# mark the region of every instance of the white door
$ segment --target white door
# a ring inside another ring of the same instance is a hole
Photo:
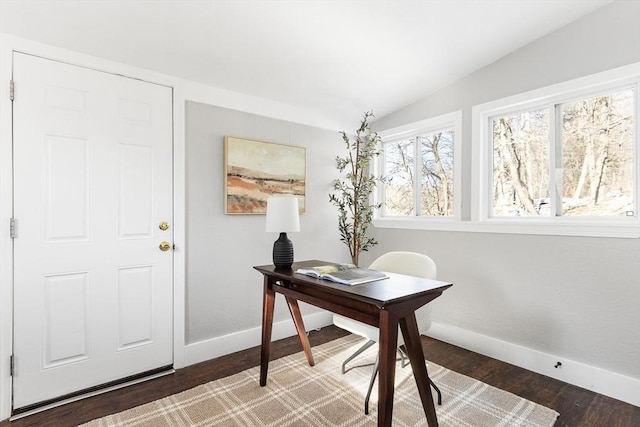
[[[172,298],[173,294],[172,213],[172,92],[171,88],[23,54],[14,54],[15,98],[13,104],[14,136],[14,214],[16,225],[14,244],[14,344],[13,409],[18,409],[129,376],[173,364]],[[164,252],[158,246],[163,240],[169,243]],[[160,222],[168,223],[169,229],[161,230]]]

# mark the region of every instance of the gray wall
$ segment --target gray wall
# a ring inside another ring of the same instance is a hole
[[[328,194],[337,175],[334,158],[344,147],[339,133],[193,102],[186,102],[187,219],[187,263],[186,292],[187,296],[186,327],[187,344],[259,327],[261,323],[262,299],[262,276],[251,267],[272,263],[271,252],[278,233],[265,233],[265,215],[224,215],[224,135],[305,147],[307,159],[306,213],[300,216],[301,232],[288,234],[294,244],[295,260],[322,259],[346,262],[350,260],[347,247],[339,241],[337,226],[337,211],[328,201]],[[277,299],[274,321],[291,319],[283,300]],[[302,306],[303,315],[315,311],[314,307]]]
[[[403,249],[427,253],[437,261],[439,277],[454,282],[454,286],[432,305],[433,321],[455,326],[474,332],[632,377],[640,379],[640,239],[624,239],[450,232],[386,229],[375,229],[374,234],[380,243],[367,257],[366,262],[387,251]],[[471,106],[616,67],[640,61],[640,1],[616,1],[601,9],[521,49],[414,104],[376,121],[372,127],[379,131],[457,110],[463,110],[463,217],[470,219]]]

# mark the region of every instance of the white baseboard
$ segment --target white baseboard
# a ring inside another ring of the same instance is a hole
[[[257,327],[251,329],[189,344],[185,346],[185,362],[186,366],[215,358],[224,355],[260,345],[261,341],[261,327]],[[307,330],[317,329],[332,324],[332,313],[324,311],[304,316],[304,323]],[[296,335],[295,327],[292,320],[290,319],[284,321],[274,322],[272,332],[272,340],[276,340]]]
[[[532,371],[571,384],[635,405],[640,407],[640,380],[596,367],[532,349],[449,325],[433,322],[426,335],[440,340]],[[261,340],[261,326],[251,329],[190,344],[185,347],[185,358],[186,366],[259,345]],[[320,312],[304,316],[305,325],[308,331],[332,324],[332,312]],[[291,319],[273,323],[272,341],[295,335],[295,328]],[[561,366],[555,368],[556,362],[561,362]]]
[[[636,406],[640,406],[640,380],[596,367],[532,349],[449,325],[433,322],[426,335],[440,340],[538,373],[571,384],[629,403]],[[556,362],[561,362],[561,366],[555,368]]]

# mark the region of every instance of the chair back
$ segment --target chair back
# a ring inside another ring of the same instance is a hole
[[[436,265],[434,261],[426,255],[418,253],[406,251],[393,251],[382,255],[371,263],[369,267],[371,269],[412,276],[419,277],[432,280],[436,279]],[[333,314],[333,324],[352,333],[357,334],[377,342],[379,333],[378,328],[338,314]],[[427,331],[431,325],[431,308],[428,304],[416,310],[416,319],[421,333]],[[401,333],[397,339],[400,346],[404,341]]]
[[[371,269],[384,271],[435,280],[437,271],[435,262],[429,256],[418,253],[406,251],[392,251],[382,255],[372,262],[369,268]],[[416,311],[416,317],[420,332],[424,334],[431,326],[432,321],[431,316],[431,306],[425,305]]]
[[[369,268],[371,269],[384,271],[429,279],[436,279],[436,264],[431,258],[426,255],[418,253],[406,251],[392,251],[384,254],[372,262]]]

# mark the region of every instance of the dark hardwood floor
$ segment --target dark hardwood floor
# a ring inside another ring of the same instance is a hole
[[[556,410],[560,416],[555,426],[624,427],[640,426],[640,408],[532,372],[428,337],[423,337],[423,345],[426,357],[435,363]],[[75,402],[16,420],[0,422],[0,427],[55,426],[75,426],[93,419],[134,407],[258,365],[260,357],[260,347],[250,349],[180,369],[173,374],[132,386]],[[272,359],[302,351],[296,336],[272,343]],[[311,331],[309,337],[312,347],[345,335],[345,332],[333,326],[328,326],[319,331]]]

